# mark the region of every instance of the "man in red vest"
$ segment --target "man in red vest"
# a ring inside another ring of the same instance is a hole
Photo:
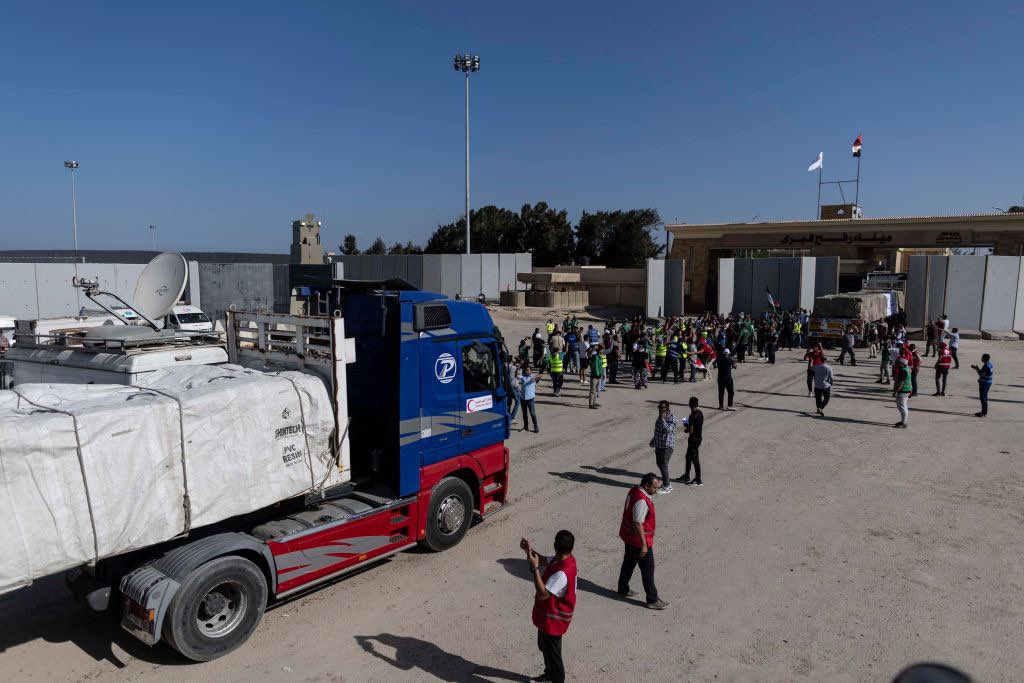
[[[950,368],[953,363],[953,357],[945,342],[939,342],[938,357],[935,366],[935,375],[936,391],[934,396],[945,396],[946,385]]]
[[[624,556],[618,582],[618,593],[624,597],[635,597],[639,595],[628,587],[635,568],[639,565],[642,581],[646,595],[646,606],[651,609],[664,609],[670,605],[659,598],[654,581],[655,562],[654,564],[653,543],[656,526],[656,516],[651,496],[655,495],[662,482],[659,476],[653,473],[647,473],[642,478],[640,485],[632,488],[627,495],[619,531],[619,535],[625,545]]]
[[[532,613],[532,621],[538,629],[537,646],[543,654],[545,669],[543,674],[530,680],[564,683],[565,673],[561,649],[562,637],[570,625],[576,602],[577,567],[572,551],[574,547],[574,535],[566,530],[561,530],[556,534],[554,543],[555,555],[544,559],[532,547],[529,541],[523,537],[519,546],[526,552],[535,589],[535,600]]]

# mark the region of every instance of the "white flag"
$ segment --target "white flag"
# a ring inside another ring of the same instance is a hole
[[[819,152],[817,160],[811,164],[808,168],[809,172],[821,169],[823,166],[823,152]]]

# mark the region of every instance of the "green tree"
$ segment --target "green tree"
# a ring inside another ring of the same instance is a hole
[[[506,240],[502,242],[502,251],[511,252],[528,250],[532,251],[534,264],[541,266],[554,266],[571,262],[574,254],[573,231],[565,210],[557,210],[548,206],[545,202],[539,202],[534,205],[523,204],[519,216],[520,229],[516,231],[514,240]]]
[[[609,215],[607,229],[602,242],[600,260],[601,264],[610,267],[621,267],[636,268],[643,267],[645,260],[656,256],[664,249],[664,245],[656,242],[653,235],[662,224],[659,214],[654,208],[616,211]]]
[[[474,253],[493,252],[502,251],[502,244],[512,244],[520,231],[519,218],[516,213],[491,205],[472,211],[470,215],[471,241],[471,248]],[[451,223],[439,226],[430,237],[424,249],[425,253],[465,253],[465,223],[462,217]]]
[[[358,249],[356,236],[352,234],[346,234],[342,244],[339,248],[343,255],[356,255],[360,253],[360,250]]]
[[[595,213],[589,213],[584,210],[574,232],[574,254],[577,263],[586,263],[596,264],[601,263],[602,251],[609,228],[609,224],[612,213],[604,211],[599,211]]]
[[[423,254],[423,249],[417,245],[416,245],[410,240],[404,245],[398,242],[395,242],[388,251],[388,255],[396,255],[419,254]]]
[[[378,237],[367,250],[365,250],[364,254],[369,255],[383,255],[387,253],[388,249],[385,243],[381,237]]]

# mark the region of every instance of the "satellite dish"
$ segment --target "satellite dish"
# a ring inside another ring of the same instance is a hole
[[[150,261],[139,276],[132,300],[132,308],[150,321],[157,321],[164,317],[182,297],[188,280],[188,272],[186,260],[180,253],[166,252],[160,254]]]

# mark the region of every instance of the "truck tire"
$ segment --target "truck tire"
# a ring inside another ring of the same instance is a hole
[[[172,647],[187,658],[196,661],[210,661],[234,650],[248,639],[260,621],[266,606],[268,592],[264,573],[253,563],[236,555],[213,559],[190,573],[173,599],[163,625],[163,636]]]
[[[459,543],[465,535],[473,519],[473,495],[468,485],[461,479],[454,477],[445,477],[434,489],[429,503],[424,545],[434,551],[439,552],[449,549]]]

